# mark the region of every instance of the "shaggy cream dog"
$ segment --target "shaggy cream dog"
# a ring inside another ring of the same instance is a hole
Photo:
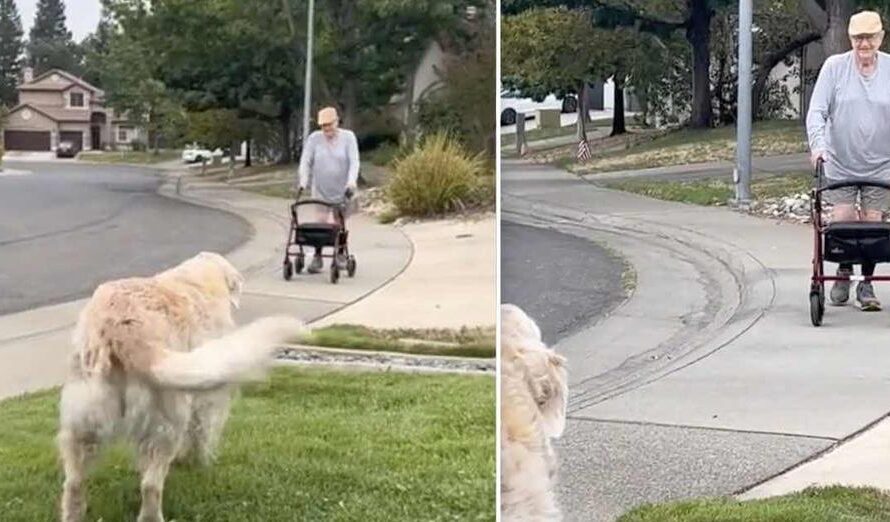
[[[554,491],[557,462],[550,438],[560,437],[564,429],[568,392],[565,359],[551,350],[542,342],[539,327],[521,309],[513,305],[502,305],[501,310],[501,512],[504,522],[561,521]]]
[[[142,500],[138,522],[163,522],[162,499],[165,479],[173,459],[193,455],[203,462],[210,462],[228,415],[230,400],[238,382],[256,376],[272,360],[277,344],[304,330],[299,320],[283,317],[263,318],[235,331],[231,307],[237,307],[244,279],[223,256],[205,252],[153,277],[117,280],[100,285],[81,313],[73,335],[74,350],[69,375],[61,393],[59,445],[65,476],[60,514],[64,522],[83,521],[86,512],[85,477],[88,466],[103,445],[116,436],[126,437],[136,445]]]

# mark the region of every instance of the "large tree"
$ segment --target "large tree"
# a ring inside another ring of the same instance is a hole
[[[613,28],[621,26],[635,28],[640,31],[664,37],[677,30],[682,30],[692,50],[693,98],[690,125],[698,128],[711,127],[713,118],[711,103],[710,66],[711,22],[717,10],[735,4],[735,0],[503,0],[502,9],[507,13],[513,13],[539,6],[556,6],[592,8],[596,14],[594,20],[598,27]]]
[[[20,77],[23,46],[23,33],[21,19],[16,6],[15,0],[0,0],[0,105],[12,106],[16,104],[18,99],[17,88]]]
[[[579,139],[586,139],[585,118],[581,117],[587,112],[584,94],[587,83],[603,78],[602,68],[606,56],[601,31],[594,29],[588,9],[542,8],[529,10],[516,15],[504,17],[502,23],[502,75],[506,86],[532,98],[540,99],[553,91],[562,94],[575,93],[579,99],[577,131]]]
[[[40,74],[54,68],[60,68],[76,74],[81,74],[79,50],[66,26],[65,6],[63,0],[38,0],[34,23],[31,29],[27,46],[29,65],[34,68],[35,74]]]
[[[632,28],[618,27],[611,29],[597,27],[593,20],[595,13],[588,8],[539,8],[504,17],[502,28],[502,73],[506,85],[531,98],[541,99],[549,93],[565,94],[574,93],[579,98],[578,138],[586,139],[587,87],[591,82],[612,80],[614,87],[614,102],[612,136],[626,132],[624,109],[625,88],[630,85],[642,85],[640,75],[653,73],[652,68],[647,66],[658,53],[651,48],[651,37]]]
[[[103,58],[107,56],[111,40],[116,28],[112,15],[107,5],[109,0],[102,0],[102,6],[100,19],[94,32],[90,34],[81,42],[80,47],[83,58],[82,77],[87,81],[96,85],[101,85],[101,71]]]
[[[193,111],[212,109],[238,110],[240,118],[278,121],[285,161],[290,161],[294,140],[293,125],[303,111],[303,76],[306,59],[306,1],[288,0],[265,2],[167,0],[152,3],[150,10],[131,0],[110,0],[109,6],[122,31],[138,41],[149,55],[146,59],[154,62],[152,76],[160,81]],[[409,75],[436,32],[450,30],[473,0],[423,1],[396,0],[336,1],[317,3],[313,88],[313,107],[307,108],[312,114],[321,104],[336,104],[341,108],[345,127],[354,124],[357,113],[386,106],[394,94],[403,90]]]

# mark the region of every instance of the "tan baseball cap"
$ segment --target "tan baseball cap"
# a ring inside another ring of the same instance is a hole
[[[872,11],[863,11],[850,16],[848,32],[850,36],[869,34],[876,34],[883,31],[880,15],[876,12]]]
[[[318,125],[324,125],[334,123],[338,120],[338,115],[337,110],[333,107],[325,107],[320,110],[317,117]]]

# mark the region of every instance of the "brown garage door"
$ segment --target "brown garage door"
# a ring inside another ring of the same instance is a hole
[[[50,151],[50,131],[28,131],[6,130],[4,133],[4,145],[7,150],[36,151]]]
[[[82,131],[60,131],[60,141],[68,141],[72,142],[75,146],[77,150],[83,150],[83,135]]]

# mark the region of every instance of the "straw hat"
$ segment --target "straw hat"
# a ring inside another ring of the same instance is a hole
[[[879,14],[873,11],[863,11],[850,16],[848,32],[850,36],[869,34],[876,34],[883,31],[881,19]]]

